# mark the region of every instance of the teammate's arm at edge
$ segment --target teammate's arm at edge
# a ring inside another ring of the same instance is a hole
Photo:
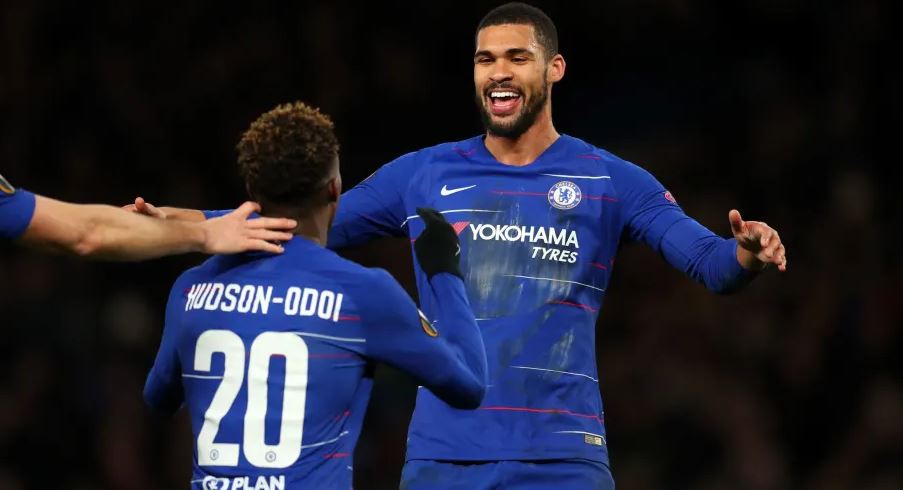
[[[289,230],[297,224],[292,220],[269,218],[258,220],[248,220],[249,215],[260,208],[254,203],[246,203],[228,215],[199,223],[153,219],[106,205],[75,204],[35,195],[35,210],[28,227],[19,239],[22,245],[97,259],[132,261],[190,252],[221,253],[233,253],[252,250],[280,253],[282,248],[270,242],[290,239],[292,234],[276,230]]]

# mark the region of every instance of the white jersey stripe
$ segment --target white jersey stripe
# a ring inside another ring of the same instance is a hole
[[[332,439],[320,442],[303,445],[302,444],[301,449],[323,446],[324,445],[333,443],[337,441],[342,437],[350,433],[346,430],[341,433],[336,437]]]
[[[539,280],[567,283],[576,284],[603,292],[606,290],[600,288],[590,285],[574,281],[565,280],[559,279],[538,277],[518,275],[504,275],[507,277],[514,277],[526,279]]]
[[[557,370],[525,366],[510,366],[511,368],[532,370],[552,372],[577,376],[584,377],[598,383],[597,379],[585,374]]]
[[[487,213],[501,213],[502,211],[493,210],[477,209],[454,209],[452,210],[448,210],[440,211],[441,214],[453,213],[464,212]],[[420,219],[419,215],[413,215],[408,217],[398,226],[402,227],[408,223],[412,219]]]
[[[337,341],[359,343],[365,343],[367,339],[361,338],[354,338],[338,337],[312,333],[306,332],[291,332],[299,336],[306,337],[319,338],[329,340],[333,340]]]
[[[551,174],[541,174],[541,175],[561,178],[582,179],[598,180],[599,179],[611,179],[611,177],[607,175],[601,176],[593,176],[573,175]]]
[[[575,430],[571,431],[556,431],[553,433],[564,434],[581,434],[595,436],[601,438],[603,442],[607,440],[606,439],[604,435],[587,432],[583,431],[578,431]]]

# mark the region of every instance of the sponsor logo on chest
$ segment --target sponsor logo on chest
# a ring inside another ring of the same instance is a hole
[[[577,249],[581,248],[576,230],[561,229],[553,227],[492,224],[479,224],[464,222],[459,222],[452,225],[460,234],[466,226],[473,241],[492,241],[526,243],[533,245],[531,251],[531,258],[570,263],[575,263],[578,255]]]

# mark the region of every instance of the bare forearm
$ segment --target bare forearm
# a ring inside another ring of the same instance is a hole
[[[183,253],[202,251],[207,238],[205,229],[198,223],[183,221],[164,221],[124,212],[116,208],[104,206],[98,213],[87,233],[79,242],[76,253],[100,259],[119,260],[142,260]]]
[[[25,244],[91,258],[121,260],[140,260],[178,253],[202,250],[206,239],[206,230],[197,224],[178,221],[163,221],[127,212],[111,206],[101,205],[76,205],[38,196],[35,213],[31,223],[23,238]]]
[[[159,209],[164,213],[167,220],[195,222],[202,222],[206,220],[206,218],[202,211],[194,209],[170,207],[160,207]]]

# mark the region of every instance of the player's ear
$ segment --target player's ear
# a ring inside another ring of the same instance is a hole
[[[561,54],[555,54],[550,61],[547,72],[549,83],[555,83],[561,80],[565,74],[566,62]]]
[[[328,202],[332,203],[338,201],[339,196],[341,193],[341,185],[339,177],[335,177],[330,179],[327,183],[326,187]]]

